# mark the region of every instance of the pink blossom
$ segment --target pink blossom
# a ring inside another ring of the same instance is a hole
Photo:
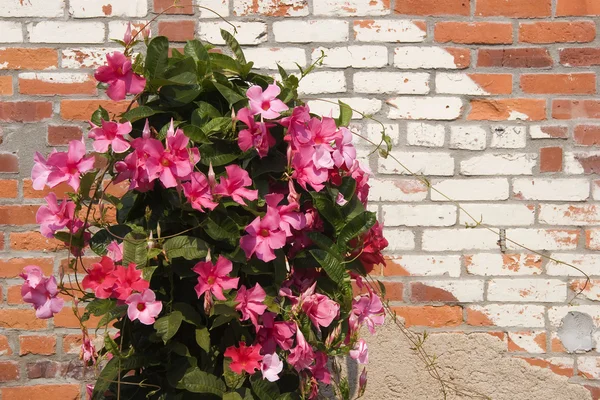
[[[94,365],[98,356],[97,352],[90,338],[86,333],[83,336],[81,348],[81,357],[86,365]]]
[[[314,351],[308,342],[306,342],[305,338],[301,330],[297,328],[296,335],[296,346],[291,350],[289,355],[287,359],[288,363],[294,367],[298,371],[310,368],[311,365],[315,357]]]
[[[272,193],[265,196],[267,207],[278,211],[280,219],[280,229],[284,231],[287,237],[293,236],[291,229],[302,230],[306,225],[306,219],[304,213],[297,212],[300,206],[296,203],[294,203],[287,205],[278,206],[284,196],[278,193]]]
[[[256,328],[258,329],[258,317],[264,313],[267,307],[264,303],[266,297],[266,293],[260,285],[256,283],[253,289],[248,289],[243,285],[240,287],[235,299],[238,304],[234,308],[242,313],[242,321],[250,319]]]
[[[326,384],[331,384],[331,374],[327,366],[328,358],[326,353],[320,352],[315,352],[315,364],[311,367],[311,371],[313,375],[317,380]]]
[[[94,385],[90,384],[87,384],[86,386],[86,390],[87,400],[92,400],[93,391],[94,389]]]
[[[263,358],[260,354],[261,346],[257,345],[246,346],[244,342],[240,342],[239,347],[231,346],[226,349],[223,356],[233,359],[232,360],[229,366],[232,371],[241,375],[244,371],[253,374],[256,370],[261,368],[260,362]]]
[[[156,318],[162,310],[163,305],[161,301],[156,301],[155,293],[151,289],[147,289],[140,293],[135,293],[130,295],[125,301],[128,306],[127,314],[131,321],[139,320],[142,324],[149,325],[154,324]]]
[[[55,232],[66,227],[73,219],[76,206],[74,202],[63,200],[59,206],[55,192],[51,192],[45,198],[47,205],[39,208],[36,214],[36,221],[40,226],[40,231],[43,236],[48,238],[52,238]]]
[[[283,370],[283,363],[275,352],[271,354],[267,354],[263,357],[261,366],[261,370],[263,378],[271,382],[279,380],[278,374]]]
[[[255,252],[258,259],[267,262],[274,260],[276,258],[274,250],[284,247],[286,240],[286,233],[281,228],[281,220],[277,210],[269,207],[266,214],[263,218],[256,217],[245,229],[248,234],[240,238],[240,246],[244,251],[248,260]]]
[[[355,246],[360,243],[362,247],[354,252],[353,254],[358,257],[365,268],[367,272],[371,272],[376,264],[384,264],[385,262],[382,252],[389,244],[383,235],[382,226],[379,222],[376,222],[367,233],[360,238],[350,242],[350,245]]]
[[[361,338],[355,345],[354,349],[349,351],[350,357],[356,360],[361,364],[368,364],[368,348],[365,340]]]
[[[375,326],[379,326],[383,325],[385,316],[383,305],[380,298],[369,289],[369,293],[358,297],[353,300],[351,313],[349,319],[349,323],[352,330],[356,330],[366,323],[367,327],[373,335],[375,332]]]
[[[147,137],[135,138],[131,143],[131,147],[135,150],[126,156],[124,160],[115,163],[115,169],[117,176],[114,183],[118,183],[128,179],[130,180],[130,189],[136,189],[143,192],[152,189],[154,186],[146,168],[146,161],[149,157],[149,153],[145,150],[149,147],[155,147],[160,150],[162,146],[161,142],[155,139]]]
[[[94,74],[95,78],[100,82],[107,83],[109,87],[106,92],[111,99],[117,101],[125,99],[127,94],[139,94],[145,89],[146,80],[133,72],[131,60],[122,53],[118,52],[114,52],[106,55],[108,65],[99,67]]]
[[[297,106],[292,111],[292,115],[288,117],[282,118],[279,122],[281,125],[287,128],[287,135],[283,138],[291,143],[295,149],[310,142],[312,138],[312,135],[308,129],[306,124],[311,120],[309,106]]]
[[[51,318],[63,308],[64,302],[62,298],[57,297],[59,293],[56,280],[54,276],[50,277],[44,277],[40,268],[34,265],[30,265],[25,267],[20,275],[25,281],[21,287],[21,295],[24,302],[33,304],[36,314],[36,318],[45,319]]]
[[[116,262],[122,261],[123,257],[123,243],[119,244],[117,241],[113,240],[107,247],[107,257],[108,257]]]
[[[227,276],[232,270],[233,268],[231,261],[220,255],[215,265],[213,265],[211,261],[199,262],[194,266],[193,271],[198,274],[198,284],[194,287],[198,297],[207,292],[211,293],[219,300],[226,300],[222,290],[234,289],[238,287],[239,278],[231,278]]]
[[[350,171],[351,177],[356,180],[357,184],[357,195],[360,201],[365,205],[366,205],[370,186],[369,188],[368,182],[369,178],[372,173],[369,167],[356,159]]]
[[[113,260],[108,257],[104,256],[99,263],[94,263],[88,270],[88,275],[85,276],[82,281],[82,289],[90,289],[94,291],[96,297],[102,299],[110,298],[113,294],[113,289],[116,281],[116,277],[113,274],[115,267]]]
[[[270,354],[275,352],[278,345],[284,350],[289,350],[293,344],[293,336],[296,330],[296,326],[294,322],[290,321],[275,321],[276,314],[271,312],[265,312],[262,316],[262,324],[257,331],[257,338],[262,347],[264,354]]]
[[[341,137],[336,138],[335,142],[336,146],[332,154],[333,159],[335,164],[338,168],[345,166],[349,170],[353,165],[356,158],[356,150],[352,143],[352,133],[346,128],[342,127],[340,130],[342,134]]]
[[[212,210],[218,206],[218,203],[213,200],[213,195],[208,181],[205,175],[200,172],[193,172],[190,176],[190,182],[187,182],[182,185],[185,196],[193,208],[202,212],[204,212],[205,207]]]
[[[340,206],[343,206],[349,202],[346,200],[341,192],[338,192],[335,202]]]
[[[281,90],[276,84],[269,84],[266,90],[263,91],[261,87],[257,85],[251,87],[247,90],[246,95],[249,100],[250,109],[253,115],[260,114],[266,119],[273,119],[279,117],[280,113],[288,109],[287,105],[277,98]]]
[[[268,130],[276,125],[262,122],[257,123],[248,108],[242,108],[237,115],[237,119],[241,121],[248,126],[248,129],[240,130],[238,137],[238,145],[242,151],[247,151],[252,148],[256,149],[261,159],[268,154],[270,148],[275,145],[276,141]]]
[[[319,168],[313,163],[312,156],[308,157],[299,152],[293,156],[293,165],[294,171],[292,176],[298,183],[303,188],[308,191],[307,185],[311,185],[314,190],[318,192],[323,189],[328,178],[328,170],[325,168]]]
[[[366,389],[367,381],[367,369],[365,368],[363,368],[363,370],[360,375],[359,380],[359,389],[358,393],[359,397],[363,395]]]
[[[141,292],[149,288],[149,282],[142,278],[142,271],[137,269],[135,263],[130,263],[127,267],[121,266],[117,266],[115,270],[111,273],[115,278],[115,285],[113,291],[113,297],[114,297],[120,300],[126,300],[134,291]]]
[[[322,326],[323,327],[328,327],[334,319],[339,317],[339,312],[340,308],[339,304],[323,294],[314,293],[316,286],[316,281],[311,287],[300,296],[300,300],[302,309],[316,327]]]
[[[36,190],[42,190],[47,183],[48,177],[52,170],[52,166],[48,165],[47,159],[39,152],[35,152],[34,157],[34,165],[32,169],[32,187]],[[54,154],[57,153],[56,149],[52,149],[51,153],[48,156],[48,158]]]
[[[111,121],[106,121],[102,120],[101,128],[90,122],[92,128],[88,134],[89,138],[94,139],[93,147],[96,152],[105,153],[108,151],[110,146],[113,152],[118,153],[122,153],[126,151],[130,148],[130,144],[127,139],[132,130],[132,126],[130,122],[123,123],[123,124]]]
[[[258,199],[258,191],[256,190],[247,189],[246,187],[252,185],[252,181],[247,171],[235,164],[225,166],[227,178],[223,177],[220,178],[220,183],[215,188],[214,193],[219,195],[232,197],[233,200],[239,204],[245,205],[244,198],[251,201]]]

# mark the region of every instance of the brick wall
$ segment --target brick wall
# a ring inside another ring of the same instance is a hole
[[[339,99],[384,123],[395,144],[394,155],[411,170],[430,179],[431,188],[390,159],[369,158],[376,177],[371,191],[372,207],[378,211],[390,243],[388,266],[376,271],[386,283],[390,302],[409,327],[439,331],[488,331],[503,339],[507,352],[591,386],[600,376],[600,358],[595,351],[574,355],[567,353],[556,331],[569,310],[585,312],[600,326],[600,239],[600,181],[596,175],[600,170],[600,103],[596,73],[600,62],[600,48],[596,33],[600,2],[596,0],[198,0],[197,5],[210,7],[236,25],[239,39],[255,66],[275,75],[277,62],[289,69],[308,65],[325,51],[323,66],[303,80],[301,88],[306,99]],[[33,191],[29,177],[34,151],[49,152],[52,146],[62,146],[86,131],[85,121],[99,104],[116,113],[128,103],[113,103],[97,91],[92,74],[109,50],[118,48],[108,38],[121,38],[128,20],[138,24],[172,4],[170,0],[0,0],[0,231],[0,391],[2,400],[37,398],[68,400],[79,398],[84,370],[76,360],[79,338],[69,306],[52,321],[35,320],[32,310],[20,301],[18,272],[29,263],[39,264],[46,273],[58,273],[64,260],[55,243],[36,233],[35,212],[45,193]],[[181,0],[182,8],[172,9],[153,26],[153,34],[166,34],[175,43],[197,36],[220,45],[219,28],[232,29],[207,10],[193,7],[192,0]],[[569,307],[568,302],[585,281],[577,271],[527,252],[487,230],[464,228],[473,220],[440,192],[455,200],[472,215],[526,246],[579,267],[593,277],[586,290]],[[377,141],[379,125],[356,114],[352,128]],[[329,102],[310,101],[311,109],[321,113],[337,112]],[[362,142],[362,154],[367,157],[370,149]]]

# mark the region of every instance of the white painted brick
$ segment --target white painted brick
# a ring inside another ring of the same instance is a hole
[[[394,72],[372,72],[374,71],[364,72],[354,72],[353,83],[355,92],[370,93],[412,94],[427,94],[430,92],[429,83],[430,74],[426,73]]]
[[[444,49],[439,47],[421,47],[408,46],[404,47],[399,47],[394,49],[394,66],[403,69],[456,69],[460,67],[456,65],[455,56]]]
[[[424,229],[422,239],[422,249],[425,251],[458,251],[475,249],[482,250],[497,249],[498,235],[484,229],[471,229],[462,228],[458,229],[438,229],[436,230]]]
[[[418,26],[415,22],[406,20],[355,20],[353,28],[355,40],[361,42],[394,42],[401,43],[420,42],[424,41],[427,35],[425,27]]]
[[[416,179],[387,179],[371,178],[369,181],[370,188],[369,193],[369,201],[393,201],[412,202],[425,200],[428,190],[426,185],[422,182]]]
[[[595,304],[591,305],[568,305],[552,307],[548,309],[548,317],[550,324],[554,327],[559,327],[563,318],[570,312],[579,312],[587,314],[594,320],[596,326],[600,325],[600,304]]]
[[[18,43],[23,42],[23,36],[21,24],[22,23],[10,21],[0,21],[0,32],[2,33],[0,36],[0,43]]]
[[[408,145],[416,146],[437,147],[441,147],[444,145],[445,137],[445,129],[444,125],[438,124],[433,124],[414,122],[409,122],[407,125],[407,141]]]
[[[600,225],[600,208],[595,204],[563,204],[559,205],[553,204],[541,204],[540,207],[539,221],[541,224],[556,225],[586,226],[591,225]]]
[[[385,251],[394,251],[411,250],[415,248],[415,240],[414,233],[410,230],[394,229],[388,228],[384,228],[383,235],[388,240],[389,244]]]
[[[308,0],[286,0],[268,1],[246,0],[233,0],[233,14],[240,16],[252,16],[257,14],[281,17],[300,16],[305,16],[309,14],[308,4]],[[215,0],[201,0],[201,2],[208,3]],[[223,4],[227,2],[227,0],[223,0]]]
[[[304,68],[307,64],[305,50],[301,48],[248,48],[243,50],[246,58],[254,62],[254,68],[261,69],[272,69],[277,70],[277,63],[287,70],[297,70],[296,62],[297,63]]]
[[[452,176],[454,173],[454,159],[449,153],[433,152],[404,152],[392,151],[392,155],[398,159],[403,165],[398,164],[395,160],[390,157],[386,159],[378,158],[378,172],[384,174],[395,174],[406,175],[417,174],[437,176]]]
[[[600,379],[600,357],[588,356],[579,356],[577,360],[578,369],[579,373],[589,379]]]
[[[69,48],[62,50],[62,67],[65,68],[75,69],[84,68],[96,68],[106,64],[106,54],[115,51],[121,50],[117,48]]]
[[[440,289],[449,293],[444,297],[452,297],[453,299],[444,300],[444,303],[451,302],[460,302],[462,303],[483,301],[484,289],[484,282],[480,280],[466,279],[461,279],[460,281],[452,280],[426,281],[411,282],[411,298],[413,302],[418,301],[419,296],[416,292],[421,284],[433,288]]]
[[[399,275],[422,276],[440,276],[459,277],[461,273],[461,263],[460,256],[456,255],[404,255],[400,256],[394,256],[387,259],[386,264],[388,268],[384,269],[384,275],[390,274]]]
[[[507,332],[509,340],[509,351],[520,351],[530,353],[540,354],[546,352],[546,332],[542,330],[535,331],[515,332]]]
[[[579,230],[547,229],[549,230],[539,229],[515,228],[506,230],[506,238],[514,241],[528,248],[539,251],[544,250],[569,250],[577,248],[579,234]],[[508,249],[519,250],[523,250],[521,247],[507,240],[506,245]]]
[[[463,109],[463,100],[459,97],[396,97],[388,100],[387,103],[390,107],[388,118],[393,119],[410,119],[441,120],[454,120],[460,117]]]
[[[566,264],[571,264],[575,267],[581,269],[586,274],[593,276],[600,276],[600,254],[587,253],[583,254],[563,253],[553,253],[549,256],[555,260],[563,262],[559,263],[549,260],[546,266],[547,274],[555,276],[571,276],[580,277],[584,276],[583,273],[572,267]]]
[[[69,14],[76,18],[109,17],[143,17],[147,15],[148,11],[148,4],[146,0],[70,0]]]
[[[489,321],[483,321],[483,325],[493,325],[501,327],[523,327],[542,328],[545,326],[544,315],[544,306],[538,305],[502,304],[489,304],[487,305],[475,305],[468,307],[467,312],[468,319],[467,322],[478,324],[481,319],[486,319]]]
[[[488,93],[469,77],[469,75],[465,73],[446,73],[438,72],[435,78],[436,92],[443,94],[454,94],[477,95],[487,95]]]
[[[506,200],[509,196],[509,184],[507,179],[499,178],[494,179],[451,179],[434,182],[432,187],[454,200],[470,201],[473,200]],[[432,189],[430,198],[434,201],[449,201],[443,195]]]
[[[600,180],[594,180],[596,181],[592,181],[591,185],[592,191],[592,195],[594,200],[600,200]]]
[[[491,127],[491,139],[490,148],[524,148],[526,145],[526,126],[504,126],[496,125]]]
[[[275,37],[275,41],[280,42],[303,43],[328,42],[347,42],[349,26],[347,21],[337,20],[286,20],[274,22],[272,28]]]
[[[128,26],[128,23],[131,22],[133,36],[137,31],[141,29],[145,26],[147,21],[137,20],[125,21],[124,19],[119,21],[110,21],[108,24],[108,39],[117,39],[122,40]],[[144,40],[141,32],[136,38],[136,40]],[[151,25],[147,26],[151,28]]]
[[[542,125],[529,125],[529,134],[532,139],[553,139],[554,137],[548,133],[544,131],[546,127]]]
[[[366,135],[368,139],[377,144],[381,142],[383,128],[380,124],[371,123],[367,124],[366,131]],[[392,144],[396,145],[399,143],[399,139],[400,133],[398,124],[384,124],[385,128],[385,134],[389,136],[392,141]],[[373,146],[370,143],[369,146]]]
[[[525,178],[513,179],[513,188],[514,196],[519,199],[532,200],[569,201],[583,201],[589,198],[590,190],[590,184],[588,180],[584,179],[565,179]]]
[[[19,79],[28,80],[39,80],[43,82],[52,83],[83,83],[93,79],[90,74],[84,73],[32,73],[28,72],[26,73],[21,73],[18,75]]]
[[[313,71],[302,79],[300,82],[298,90],[300,94],[312,94],[335,93],[342,93],[346,91],[346,79],[343,71]]]
[[[382,106],[382,101],[377,99],[355,98],[339,98],[343,102],[347,104],[352,108],[366,115],[372,115],[378,112]],[[327,101],[313,100],[308,101],[311,112],[320,115],[331,116],[335,118],[339,117],[339,113],[338,98],[324,98],[322,99]],[[352,119],[363,119],[362,115],[356,112],[353,112]]]
[[[432,204],[416,205],[394,204],[396,205],[383,205],[382,210],[385,226],[409,226],[413,227],[422,226],[451,226],[456,223],[457,213],[457,207],[452,205],[436,205]]]
[[[532,175],[537,159],[537,154],[531,153],[507,154],[509,153],[498,154],[489,153],[468,158],[460,162],[460,171],[462,175]]]
[[[105,28],[104,24],[100,22],[64,21],[44,21],[40,22],[27,24],[30,42],[35,43],[103,43],[105,40]]]
[[[214,44],[221,45],[225,44],[225,42],[221,36],[220,31],[222,29],[234,34],[238,42],[242,45],[256,45],[267,41],[267,24],[260,22],[230,22],[219,21],[215,22],[202,22],[198,24],[198,35],[201,40]],[[237,33],[234,33],[231,23],[235,26]]]
[[[223,17],[229,16],[229,0],[195,0],[195,4],[204,8],[199,7],[195,9],[201,19],[218,19],[219,15]],[[260,2],[263,3],[268,3],[266,2]]]
[[[452,125],[450,128],[450,142],[449,147],[452,149],[477,150],[484,150],[486,147],[487,130],[479,125]]]
[[[469,274],[488,276],[509,276],[532,275],[537,275],[542,274],[542,257],[538,255],[521,253],[517,254],[504,254],[496,252],[497,253],[480,253],[464,256],[466,269]]]
[[[595,160],[600,159],[600,151],[594,151],[576,152],[566,151],[564,153],[563,160],[564,172],[567,174],[576,174],[578,175],[587,173],[584,168],[582,164],[587,159]],[[593,166],[593,160],[592,163]]]
[[[588,282],[586,278],[581,278],[579,279],[571,280],[569,283],[569,287],[572,293],[575,293],[582,298],[585,298],[594,301],[600,301],[600,279],[592,279]],[[600,337],[600,334],[597,336]]]
[[[494,279],[489,281],[488,285],[487,298],[488,301],[516,302],[561,302],[566,300],[567,296],[567,286],[566,282],[555,279]]]
[[[385,15],[390,14],[390,5],[389,1],[383,0],[372,0],[368,1],[362,0],[317,0],[313,2],[313,11],[315,15],[348,16]]]
[[[65,0],[28,0],[24,1],[18,0],[4,0],[0,7],[0,17],[47,17],[51,18],[58,17],[62,17],[64,14]]]
[[[528,226],[534,224],[535,214],[535,206],[524,204],[460,204],[464,209],[479,222],[495,227],[520,226]],[[460,209],[460,219],[459,223],[462,225],[468,224],[472,226],[477,223],[464,211]]]
[[[346,68],[350,67],[357,68],[380,68],[386,66],[388,62],[388,51],[386,47],[382,46],[354,45],[354,46],[327,48],[321,47],[317,48],[312,51],[312,62],[316,61],[321,55],[322,51],[326,56],[323,62],[323,66],[334,68]]]

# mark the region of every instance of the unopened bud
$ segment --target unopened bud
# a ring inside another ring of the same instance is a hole
[[[142,137],[145,139],[147,139],[151,137],[151,132],[148,119],[146,119],[145,125],[142,132]]]
[[[150,26],[148,25],[143,29],[142,33],[144,40],[147,41],[151,38],[151,33]]]
[[[209,163],[208,179],[210,188],[213,189],[216,185],[216,178],[215,173],[212,166],[212,162]]]
[[[333,344],[339,337],[341,333],[341,325],[339,324],[330,332],[325,341],[325,347],[330,348]]]
[[[132,36],[131,23],[129,22],[125,33],[124,35],[123,42],[124,42],[126,46],[129,46],[131,44],[132,40]]]
[[[363,368],[363,370],[359,378],[359,390],[358,397],[364,396],[363,395],[366,389],[367,381],[367,372],[366,368]]]
[[[153,248],[155,244],[155,243],[153,239],[153,233],[154,232],[150,231],[150,235],[149,238],[147,242],[147,246],[149,250]]]
[[[157,236],[160,240],[161,236],[161,228],[159,223],[157,223]]]

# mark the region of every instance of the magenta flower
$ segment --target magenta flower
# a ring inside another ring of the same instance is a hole
[[[113,296],[120,300],[126,300],[134,291],[141,292],[149,288],[149,282],[142,278],[142,271],[137,269],[135,263],[130,263],[128,267],[118,266],[116,268],[112,273],[115,279],[115,285],[113,291]]]
[[[33,265],[29,265],[24,268],[20,276],[25,280],[21,287],[21,295],[24,302],[32,304],[36,312],[36,318],[45,319],[51,318],[63,308],[64,302],[62,298],[57,297],[59,293],[56,280],[54,276],[50,277],[44,277],[40,267]]]
[[[93,391],[94,389],[94,385],[90,384],[87,384],[86,387],[86,392],[87,400],[92,400]]]
[[[88,336],[86,332],[83,336],[81,348],[81,356],[86,366],[87,365],[94,365],[98,357],[98,355],[94,345],[90,339],[89,334]]]
[[[339,129],[342,133],[342,136],[335,139],[336,147],[333,152],[332,155],[335,165],[339,168],[343,166],[350,170],[353,165],[356,158],[356,150],[352,143],[352,133],[346,128],[343,127]]]
[[[319,192],[324,188],[324,184],[327,180],[329,176],[327,168],[318,168],[314,163],[311,157],[307,157],[300,152],[299,152],[294,155],[292,164],[294,169],[292,176],[303,189],[308,190],[307,185],[310,185],[315,191]]]
[[[119,244],[117,241],[113,240],[107,247],[107,257],[108,257],[116,262],[122,261],[123,257],[123,248],[124,244],[123,243]]]
[[[308,342],[306,342],[305,338],[301,330],[297,328],[296,339],[297,345],[291,350],[289,355],[287,359],[288,363],[294,367],[298,371],[309,368],[314,360],[315,356],[314,352],[312,348]]]
[[[311,367],[311,371],[315,379],[326,384],[331,384],[331,374],[327,366],[328,362],[328,358],[326,354],[320,351],[315,353],[315,364]]]
[[[222,256],[219,256],[217,263],[213,265],[211,261],[203,262],[198,262],[192,270],[198,274],[198,284],[194,287],[198,297],[207,292],[211,293],[219,300],[226,300],[222,290],[237,289],[239,278],[231,278],[227,276],[232,270],[233,268],[231,261]]]
[[[275,125],[262,122],[257,123],[248,108],[242,108],[237,115],[237,119],[241,121],[248,126],[248,129],[240,130],[238,138],[238,145],[242,151],[247,151],[252,148],[255,148],[261,158],[267,155],[270,148],[275,145],[276,141],[269,131]]]
[[[140,293],[135,293],[130,295],[125,302],[128,306],[127,315],[131,321],[139,320],[142,324],[149,325],[154,324],[156,318],[162,310],[163,305],[161,301],[156,301],[155,293],[151,289],[147,289]]]
[[[261,367],[261,371],[263,378],[271,382],[279,380],[278,374],[283,370],[283,363],[275,352],[271,354],[267,354],[263,357]]]
[[[36,221],[40,226],[40,231],[43,236],[48,238],[52,238],[55,232],[66,227],[74,218],[75,206],[75,202],[63,200],[59,206],[55,192],[50,192],[45,198],[47,205],[39,208],[36,214]]]
[[[200,172],[193,172],[190,176],[190,182],[187,182],[182,185],[185,196],[193,208],[202,212],[204,212],[205,207],[212,210],[218,206],[218,203],[213,200],[213,195],[208,181],[205,175]]]
[[[39,152],[35,152],[34,157],[34,165],[32,169],[32,187],[36,190],[42,190],[47,183],[48,177],[52,171],[52,167],[48,163],[47,159]],[[49,159],[53,154],[57,153],[56,149],[52,149],[51,153],[48,156]]]
[[[287,128],[287,133],[284,139],[292,144],[295,149],[310,142],[312,138],[312,134],[307,127],[307,123],[311,120],[309,106],[297,106],[292,111],[292,115],[288,117],[283,118],[278,122],[283,126]]]
[[[258,259],[267,262],[274,260],[276,258],[274,250],[284,247],[286,240],[286,233],[280,228],[281,220],[276,209],[268,209],[267,214],[262,218],[256,217],[245,229],[248,234],[240,238],[240,246],[244,251],[248,260],[255,252]]]
[[[244,199],[252,201],[258,199],[258,191],[256,190],[247,189],[246,187],[252,185],[252,181],[247,171],[235,164],[225,166],[227,178],[223,177],[220,178],[220,183],[215,188],[214,193],[218,195],[232,197],[233,200],[239,204],[246,205]]]
[[[339,317],[339,312],[340,308],[339,304],[323,294],[314,293],[316,286],[316,281],[311,287],[300,296],[300,300],[301,308],[311,321],[317,328],[320,326],[327,327],[331,324],[333,320]]]
[[[375,332],[375,326],[379,326],[383,325],[385,316],[383,305],[380,298],[369,289],[369,293],[356,298],[353,300],[352,309],[349,319],[349,324],[352,330],[356,331],[361,326],[366,323],[367,327],[373,335]]]
[[[273,119],[279,117],[281,112],[288,109],[287,105],[277,98],[281,91],[279,87],[275,84],[269,84],[267,88],[264,92],[260,86],[256,85],[249,88],[246,93],[249,100],[250,109],[253,115],[260,114],[266,119]]]
[[[261,346],[257,345],[246,346],[244,342],[240,342],[239,347],[231,346],[226,349],[223,356],[233,359],[232,360],[229,366],[232,371],[241,375],[245,371],[252,375],[256,370],[261,368],[260,363],[263,357],[260,354]]]
[[[290,321],[275,321],[276,314],[271,312],[265,312],[262,316],[262,325],[257,331],[257,338],[265,354],[270,354],[275,352],[278,346],[285,350],[291,349],[293,342],[293,336],[296,331],[296,326],[294,322]]]
[[[102,125],[99,127],[90,122],[92,128],[88,135],[89,138],[94,139],[93,146],[94,150],[99,153],[106,153],[109,149],[109,145],[115,153],[122,153],[126,151],[131,147],[127,139],[130,136],[128,135],[132,130],[132,126],[130,122],[123,123],[123,124],[111,121],[106,121],[102,120]]]
[[[284,231],[287,237],[293,236],[291,229],[298,230],[302,230],[306,225],[306,218],[303,213],[297,212],[299,209],[299,205],[295,203],[279,206],[278,205],[283,199],[284,195],[276,193],[272,193],[265,196],[266,203],[268,208],[276,209],[280,218],[280,229]]]
[[[114,52],[106,55],[108,65],[99,67],[94,74],[95,78],[100,82],[107,83],[109,87],[106,92],[111,99],[117,101],[125,99],[127,94],[139,94],[145,89],[146,80],[133,72],[131,60],[122,53],[118,52]]]
[[[260,285],[256,283],[253,289],[248,289],[243,285],[241,286],[235,299],[238,304],[234,308],[242,313],[242,321],[250,319],[258,331],[258,317],[264,313],[267,307],[264,303],[266,297],[266,293]]]
[[[82,281],[82,289],[90,289],[94,291],[96,297],[102,299],[110,298],[113,294],[116,278],[113,273],[115,270],[115,264],[111,258],[104,256],[99,263],[94,263],[88,271],[88,273]]]
[[[368,364],[368,347],[365,340],[361,338],[355,345],[354,349],[349,351],[350,357],[356,360],[361,364]]]

